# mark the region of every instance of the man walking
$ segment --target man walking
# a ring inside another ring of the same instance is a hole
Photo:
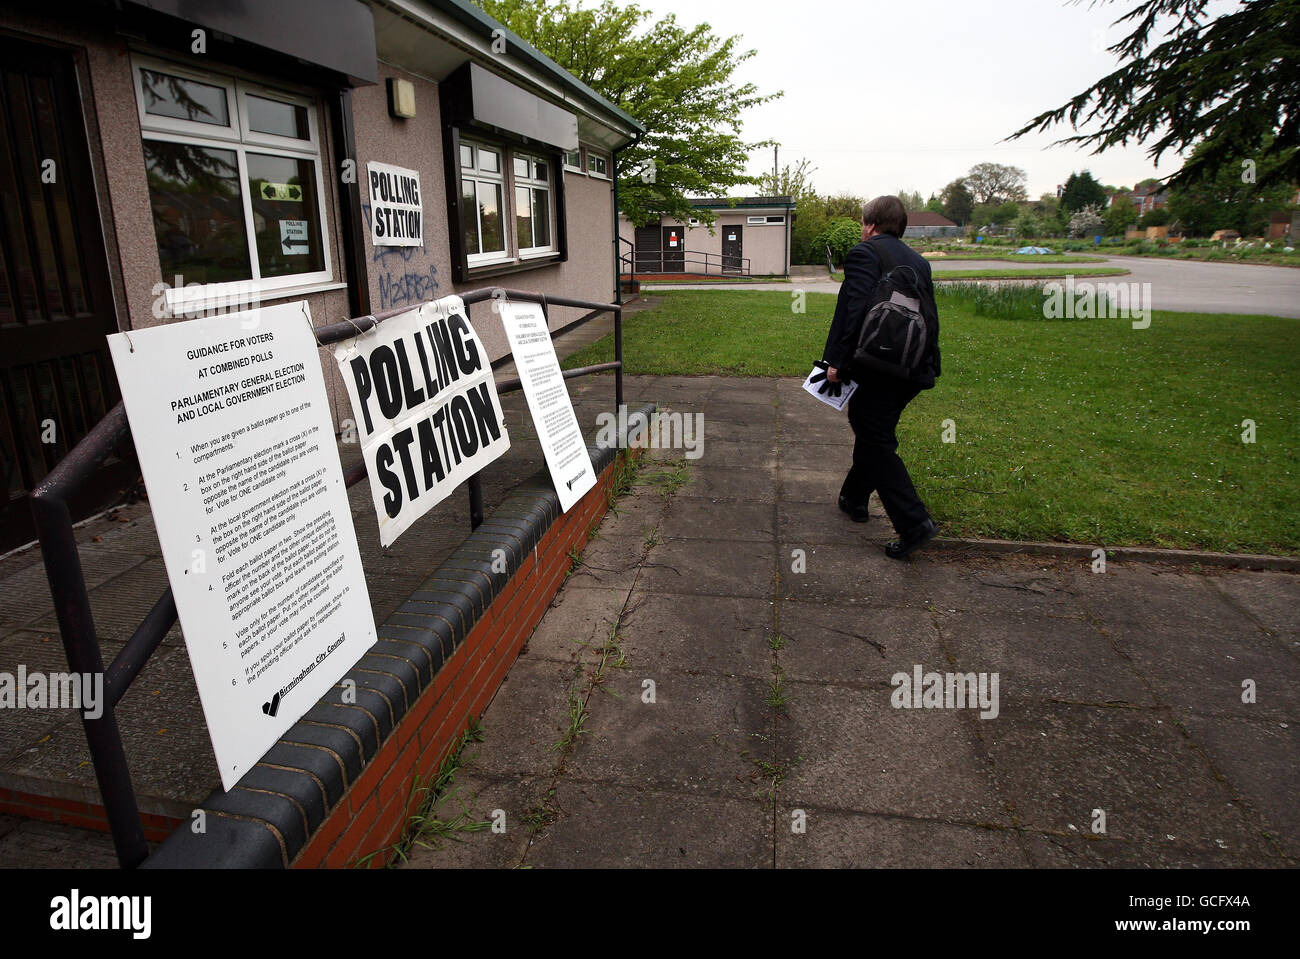
[[[918,495],[897,449],[896,426],[905,407],[923,389],[932,388],[940,371],[937,315],[929,263],[901,240],[908,222],[905,207],[896,196],[881,196],[864,205],[862,213],[862,242],[852,249],[845,260],[843,281],[823,356],[827,380],[833,383],[858,379],[858,388],[848,402],[848,416],[855,435],[852,465],[840,491],[839,505],[856,523],[868,520],[867,500],[874,489],[900,539],[885,546],[887,556],[903,560],[934,537],[939,530]],[[930,333],[926,352],[913,378],[907,379],[872,370],[853,370],[852,360],[864,319],[879,297],[875,296],[878,282],[896,267],[911,267],[919,281],[914,290]]]

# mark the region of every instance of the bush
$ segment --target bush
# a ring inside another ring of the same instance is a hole
[[[830,221],[813,242],[812,255],[824,254],[826,246],[830,247],[833,262],[838,265],[843,263],[849,251],[862,240],[862,228],[859,222],[853,219],[841,217]]]

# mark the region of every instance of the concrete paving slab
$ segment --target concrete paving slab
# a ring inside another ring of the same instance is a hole
[[[787,722],[778,722],[778,744],[790,767],[779,794],[788,808],[817,807],[925,818],[955,822],[1012,825],[1011,816],[997,790],[990,766],[984,758],[970,719],[954,709],[894,709],[890,703],[892,690],[888,685],[856,688],[801,681],[788,683]]]
[[[692,676],[662,668],[662,664],[637,665],[613,674],[589,699],[590,720],[566,769],[575,779],[621,784],[632,788],[653,788],[687,794],[751,800],[762,797],[766,782],[748,755],[762,748],[754,735],[763,733],[770,718],[764,682],[746,677]],[[655,702],[643,702],[644,680],[653,680]]]
[[[1005,707],[982,731],[999,786],[1014,809],[1017,823],[1033,830],[1061,835],[1091,831],[1095,808],[1104,810],[1109,838],[1146,842],[1174,841],[1237,844],[1259,843],[1261,830],[1236,801],[1231,788],[1216,778],[1205,753],[1176,726],[1168,711],[1055,704]]]
[[[483,740],[476,748],[475,771],[499,779],[546,777],[554,770],[560,754],[552,747],[564,736],[569,725],[570,695],[580,689],[575,667],[567,663],[524,657],[518,660],[482,717]]]
[[[1114,706],[1156,706],[1156,699],[1140,675],[1107,637],[1083,620],[1052,619],[993,609],[979,612],[940,613],[936,618],[945,645],[953,655],[953,671],[999,673],[999,694],[1004,706],[1049,701],[1059,701]]]
[[[1207,579],[1209,585],[1227,597],[1228,601],[1251,616],[1257,624],[1292,652],[1300,653],[1300,577],[1288,573],[1261,571],[1246,575],[1215,576]]]
[[[17,824],[14,828],[0,833],[0,861],[6,868],[19,869],[67,868],[73,864],[78,869],[118,869],[118,864],[112,840],[108,834],[33,820],[17,820],[12,817],[2,817]]]
[[[1215,869],[1278,868],[1287,865],[1261,843],[1217,841],[1188,842],[1179,840],[1147,841],[1121,840],[1089,834],[1085,836],[1063,836],[1026,832],[1021,837],[1033,868],[1108,868],[1157,870],[1180,869]]]
[[[782,598],[818,602],[859,603],[867,605],[909,607],[929,605],[924,569],[910,562],[893,560],[884,555],[882,545],[886,537],[882,535],[878,545],[869,542],[823,545],[806,547],[806,570],[801,573],[794,572],[790,549],[801,548],[797,543],[781,542],[781,575],[780,594]]]
[[[706,498],[718,503],[756,503],[771,504],[776,502],[776,484],[775,469],[750,464],[742,467],[703,465],[692,465],[688,481],[679,489],[682,496]]]
[[[778,658],[788,680],[813,682],[833,686],[889,688],[889,680],[898,671],[910,673],[917,662],[936,669],[946,662],[945,650],[934,622],[935,615],[924,609],[873,608],[849,605],[784,601],[780,607],[779,633],[784,640]]]
[[[639,588],[632,592],[621,630],[621,647],[631,671],[657,675],[663,672],[679,672],[689,675],[743,676],[765,681],[771,677],[772,603],[733,597],[675,595],[670,602],[661,602],[658,594]]]
[[[498,869],[518,867],[526,854],[530,838],[526,818],[537,796],[543,793],[549,780],[489,778],[475,771],[472,757],[467,759],[467,769],[460,771],[431,811],[430,818],[435,821],[418,834],[401,868],[426,869]],[[504,823],[504,832],[495,831],[490,825],[483,829],[482,823]]]
[[[1300,723],[1189,715],[1181,721],[1218,772],[1225,776],[1232,789],[1263,821],[1267,837],[1293,859],[1300,859],[1300,805],[1296,801],[1297,789],[1300,785]]]
[[[771,543],[755,542],[740,544],[701,540],[669,540],[656,547],[652,554],[651,564],[643,572],[641,581],[649,591],[667,594],[704,594],[726,596],[770,597],[775,577],[776,550]]]
[[[659,531],[663,539],[757,542],[772,542],[775,535],[775,510],[772,504],[747,502],[721,503],[705,498],[681,494],[674,497]]]
[[[1243,621],[1244,628],[1230,632],[1211,631],[1179,624],[1137,627],[1107,626],[1116,648],[1128,657],[1162,702],[1181,712],[1253,719],[1268,718],[1300,722],[1300,661],[1277,645],[1252,623]],[[1243,702],[1246,681],[1253,681],[1255,702]]]
[[[865,523],[855,523],[838,506],[838,484],[830,497],[814,502],[791,501],[784,496],[777,509],[779,541],[786,550],[821,545],[837,545],[855,547],[865,550],[873,546],[877,551],[884,542],[894,538],[893,528],[879,510]]]
[[[807,469],[783,464],[778,468],[777,476],[781,489],[783,504],[805,503],[834,506],[838,513],[837,499],[845,476],[844,470],[819,468]],[[873,518],[884,517],[878,507],[873,513]]]
[[[100,639],[123,643],[130,639],[144,618],[169,587],[165,565],[160,557],[147,561],[125,572],[112,581],[112,589],[93,589],[89,594],[96,632]],[[56,616],[51,612],[34,624],[33,628],[50,631],[57,637],[59,628]],[[183,643],[179,622],[165,635],[164,644],[175,645]]]
[[[1023,868],[1031,864],[1015,830],[968,826],[925,820],[808,808],[804,834],[793,832],[792,810],[781,810],[778,815],[776,854],[778,868],[886,869],[893,868],[935,869],[940,868]]]
[[[771,811],[760,802],[597,783],[564,782],[556,793],[557,822],[535,841],[526,861],[531,868],[684,868],[729,869],[772,868]]]
[[[611,587],[589,587],[581,589],[563,589],[557,596],[528,641],[521,655],[541,660],[549,660],[574,666],[599,661],[600,655],[597,651],[608,641],[629,593],[626,589]]]
[[[41,554],[37,551],[27,557],[31,565],[23,566],[0,582],[0,628],[25,626],[53,612],[53,606]],[[150,557],[140,553],[86,550],[79,556],[88,589],[99,586],[146,561]]]

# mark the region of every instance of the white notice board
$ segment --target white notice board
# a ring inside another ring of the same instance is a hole
[[[493,304],[501,316],[528,405],[562,509],[565,513],[595,485],[594,469],[572,405],[540,304],[494,299]]]
[[[224,788],[229,789],[376,642],[376,632],[342,476],[318,351],[305,301],[183,322],[107,337]]]

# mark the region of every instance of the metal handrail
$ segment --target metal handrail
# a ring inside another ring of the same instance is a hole
[[[678,256],[683,266],[687,263],[699,263],[699,260],[688,258],[702,256],[706,272],[702,275],[725,275],[728,267],[734,268],[738,276],[751,276],[751,258],[739,257],[707,251],[691,251],[684,249],[679,253],[671,253],[674,262],[678,262]],[[684,269],[680,271],[663,269],[670,251],[644,251],[640,252],[641,262],[632,261],[631,275],[652,272],[644,268],[647,258],[652,264],[657,261],[659,266],[658,273],[679,272],[687,273]],[[707,272],[711,264],[709,257],[716,257],[720,260],[718,273],[714,274]]]
[[[31,492],[30,501],[69,670],[79,674],[103,674],[105,703],[98,719],[81,718],[120,867],[134,868],[146,859],[149,851],[114,709],[178,619],[174,597],[169,586],[113,660],[105,668],[75,537],[68,501],[108,456],[132,438],[123,403],[119,401]],[[623,405],[622,304],[599,303],[511,289],[485,288],[460,295],[467,307],[503,293],[507,298],[540,303],[549,326],[549,306],[569,307],[591,311],[556,332],[566,332],[607,311],[614,314],[614,361],[563,371],[564,380],[600,372],[614,370],[616,409]],[[415,307],[403,306],[314,329],[319,346],[341,341]],[[477,473],[468,480],[471,530],[483,523],[482,477]],[[343,471],[347,488],[353,486],[367,474],[364,459]],[[513,378],[497,385],[498,394],[522,390],[521,380]]]

